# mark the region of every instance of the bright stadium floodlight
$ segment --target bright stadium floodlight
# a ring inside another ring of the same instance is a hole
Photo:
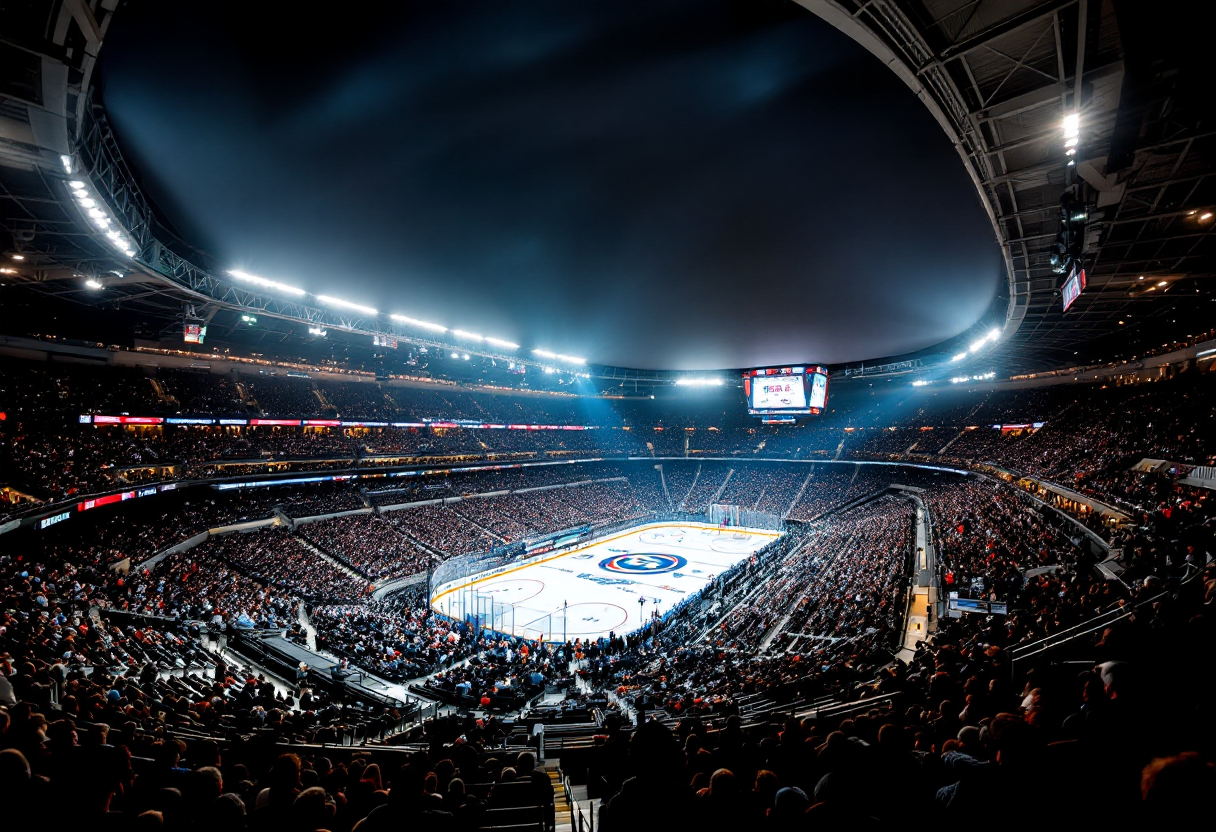
[[[61,163],[64,169],[67,174],[71,174],[73,167],[71,157],[66,155],[61,155],[60,157]]]
[[[307,293],[303,289],[252,275],[240,270],[228,270],[229,275],[243,281],[297,296],[301,296]]]
[[[961,360],[967,357],[968,352],[963,352],[955,355],[951,360],[952,362],[956,362]]]
[[[931,383],[929,380],[919,379],[912,382],[912,386],[919,387],[927,386]]]
[[[313,336],[322,337],[326,337],[327,332],[324,328],[317,326],[310,326],[308,329],[309,334]]]
[[[710,378],[681,378],[675,382],[677,386],[722,386],[724,383],[722,379]]]
[[[1062,124],[1062,128],[1064,139],[1064,145],[1067,155],[1075,155],[1076,149],[1079,143],[1079,113],[1070,113],[1064,116]]]
[[[355,310],[370,315],[377,315],[378,311],[374,308],[354,303],[330,296],[318,294],[316,298],[323,303],[334,306]]]
[[[76,189],[81,189],[85,188],[85,182],[78,180],[72,180],[67,183],[69,188]]]
[[[78,202],[82,208],[89,209],[96,207],[96,201],[88,196],[82,198],[78,198]]]
[[[533,354],[545,358],[560,360],[579,365],[586,365],[586,360],[582,358],[555,353],[544,349],[533,349]]]
[[[999,328],[994,328],[985,335],[972,343],[969,349],[969,353],[975,353],[984,347],[984,345],[990,342],[994,343],[998,340],[1001,334]],[[956,361],[965,356],[966,352],[955,356],[952,360]]]
[[[85,281],[86,288],[87,287],[94,290],[103,288],[103,284],[99,281],[94,279],[89,279]]]
[[[469,340],[480,341],[484,340],[482,335],[458,329],[452,330],[452,334],[457,337]]]
[[[519,345],[512,342],[501,339],[490,337],[485,337],[484,342],[507,349],[518,349]]]
[[[392,314],[389,318],[395,321],[413,326],[418,328],[436,332],[443,333],[448,331],[446,327],[397,314]]]

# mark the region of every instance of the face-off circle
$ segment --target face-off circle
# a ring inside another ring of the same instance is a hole
[[[657,574],[675,571],[687,566],[687,560],[677,555],[652,553],[632,553],[612,556],[603,560],[599,563],[600,568],[610,572],[635,574]]]

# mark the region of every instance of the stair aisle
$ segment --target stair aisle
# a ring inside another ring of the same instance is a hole
[[[554,793],[555,817],[555,832],[573,832],[571,808],[566,796],[564,787],[556,770],[548,768],[547,773],[553,787]]]

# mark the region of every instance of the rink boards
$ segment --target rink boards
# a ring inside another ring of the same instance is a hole
[[[720,530],[708,523],[685,522],[644,524],[591,543],[560,552],[552,552],[435,587],[431,601],[432,608],[441,613],[529,639],[570,640],[629,633],[702,590],[715,577],[779,537],[781,532],[744,528]]]

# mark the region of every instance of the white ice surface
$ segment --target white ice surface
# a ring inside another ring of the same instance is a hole
[[[715,526],[688,524],[651,524],[569,551],[541,556],[522,566],[474,580],[464,587],[439,587],[432,607],[453,617],[476,617],[486,626],[535,640],[587,639],[633,632],[656,611],[661,615],[705,587],[709,581],[775,539],[777,532],[742,528],[719,531]]]

